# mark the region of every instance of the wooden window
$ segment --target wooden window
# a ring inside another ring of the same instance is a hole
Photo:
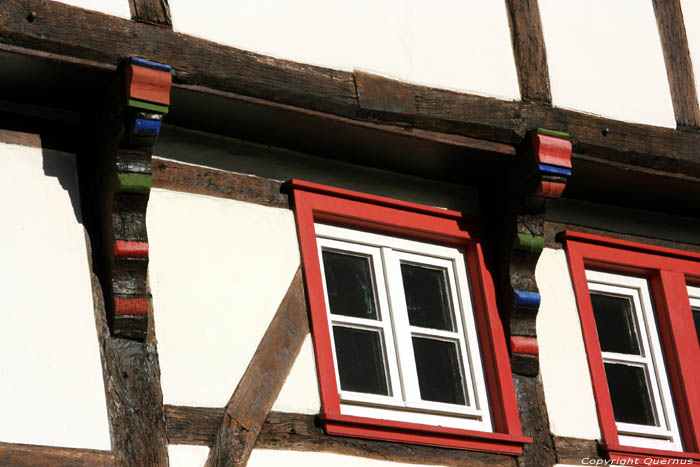
[[[492,279],[485,263],[476,223],[463,218],[460,213],[293,180],[287,184],[292,192],[310,308],[312,331],[322,403],[321,421],[329,434],[489,451],[517,455],[531,438],[522,437],[503,329],[496,305]]]
[[[614,461],[641,455],[653,459],[700,459],[700,373],[698,369],[700,350],[694,317],[695,309],[700,309],[700,288],[688,285],[700,282],[700,255],[687,252],[568,231],[561,235],[565,241],[569,266],[575,290],[602,435],[602,445]]]

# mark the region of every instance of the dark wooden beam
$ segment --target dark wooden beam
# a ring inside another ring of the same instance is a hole
[[[309,331],[302,271],[300,267],[297,271],[288,290],[237,387],[227,405],[207,462],[210,466],[245,466],[264,423],[296,359],[305,338]]]
[[[515,458],[509,456],[435,447],[327,435],[315,421],[315,416],[303,414],[271,412],[262,427],[255,446],[256,449],[272,449],[334,453],[402,463],[456,466],[468,465],[477,467],[496,466],[516,466]],[[224,414],[224,409],[171,406],[166,406],[166,414],[169,442],[173,444],[188,444],[209,446],[214,442],[215,436]]]
[[[280,191],[282,183],[264,178],[175,162],[154,157],[152,161],[153,187],[243,201],[280,208],[289,208],[288,196]]]
[[[573,111],[555,108],[538,102],[513,102],[401,83],[401,93],[415,100],[415,115],[412,106],[396,109],[407,114],[360,108],[354,76],[350,73],[276,59],[221,45],[143,23],[116,18],[54,2],[34,0],[6,0],[0,3],[0,42],[5,50],[44,56],[52,60],[68,60],[91,69],[117,64],[123,57],[135,54],[174,66],[174,83],[224,91],[321,113],[328,119],[343,117],[359,120],[378,120],[383,124],[405,127],[409,121],[412,128],[475,138],[511,145],[520,144],[530,128],[540,127],[569,132],[575,151],[635,166],[652,167],[672,175],[678,173],[700,177],[700,161],[695,150],[700,144],[700,133],[622,122]],[[32,21],[26,19],[33,11]]]
[[[700,109],[698,102],[693,70],[680,0],[652,0],[663,51],[676,121],[679,127],[700,127]]]
[[[507,11],[511,29],[511,36],[521,96],[522,99],[551,104],[551,94],[546,52],[539,9],[537,0],[506,0]]]
[[[132,18],[137,21],[143,22],[165,27],[172,28],[172,22],[168,0],[129,0],[130,7]]]
[[[4,443],[0,441],[0,465],[6,466],[23,467],[35,466],[74,467],[110,466],[115,465],[115,458],[111,452],[94,450],[32,445]]]
[[[580,465],[583,459],[597,460],[603,458],[599,455],[598,442],[595,440],[591,440],[566,437],[554,436],[553,440],[557,463],[566,464]]]

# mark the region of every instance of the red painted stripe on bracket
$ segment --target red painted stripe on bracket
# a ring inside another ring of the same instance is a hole
[[[572,168],[571,162],[572,146],[571,142],[567,140],[546,135],[538,134],[532,136],[532,146],[539,163],[555,165],[561,167]]]
[[[125,298],[117,297],[114,299],[115,307],[115,315],[147,315],[149,310],[150,300],[149,298]]]
[[[535,194],[538,195],[552,198],[556,198],[560,197],[566,187],[566,184],[558,182],[542,181],[541,182]]]
[[[510,340],[511,344],[511,353],[533,355],[539,355],[539,350],[537,340],[535,337],[516,336],[511,336]]]
[[[147,101],[168,106],[170,103],[170,93],[172,81],[172,77],[170,73],[134,65],[127,65],[125,76],[126,80],[128,97]]]
[[[114,246],[114,253],[115,257],[124,258],[148,258],[149,252],[149,244],[145,242],[128,241],[116,240]]]

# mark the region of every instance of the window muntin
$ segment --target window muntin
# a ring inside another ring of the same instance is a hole
[[[688,293],[695,326],[696,334],[698,338],[698,342],[700,342],[700,287],[687,286]]]
[[[620,443],[626,445],[678,451],[682,450],[682,443],[655,319],[655,314],[647,279],[597,271],[586,270],[586,277],[599,336],[599,342]],[[612,324],[617,327],[617,332],[608,329]]]
[[[492,431],[491,421],[473,314],[464,256],[457,248],[448,247],[321,224],[315,224],[319,257],[321,265],[330,331],[342,414],[486,431]],[[363,256],[371,264],[374,290],[378,309],[377,319],[364,319],[335,313],[330,299],[326,263],[330,251],[338,255]],[[335,330],[337,326],[372,331],[381,336],[381,359],[386,369],[387,393],[346,390],[339,363],[339,353],[344,352],[337,345]],[[417,278],[433,283],[432,289],[421,298],[416,297]],[[441,353],[440,366],[434,367],[436,360],[433,352]]]

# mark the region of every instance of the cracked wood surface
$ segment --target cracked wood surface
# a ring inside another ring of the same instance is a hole
[[[208,466],[245,466],[265,421],[296,359],[305,338],[309,331],[305,296],[301,266],[297,271],[268,328],[260,342],[252,359],[227,405],[207,462]]]

